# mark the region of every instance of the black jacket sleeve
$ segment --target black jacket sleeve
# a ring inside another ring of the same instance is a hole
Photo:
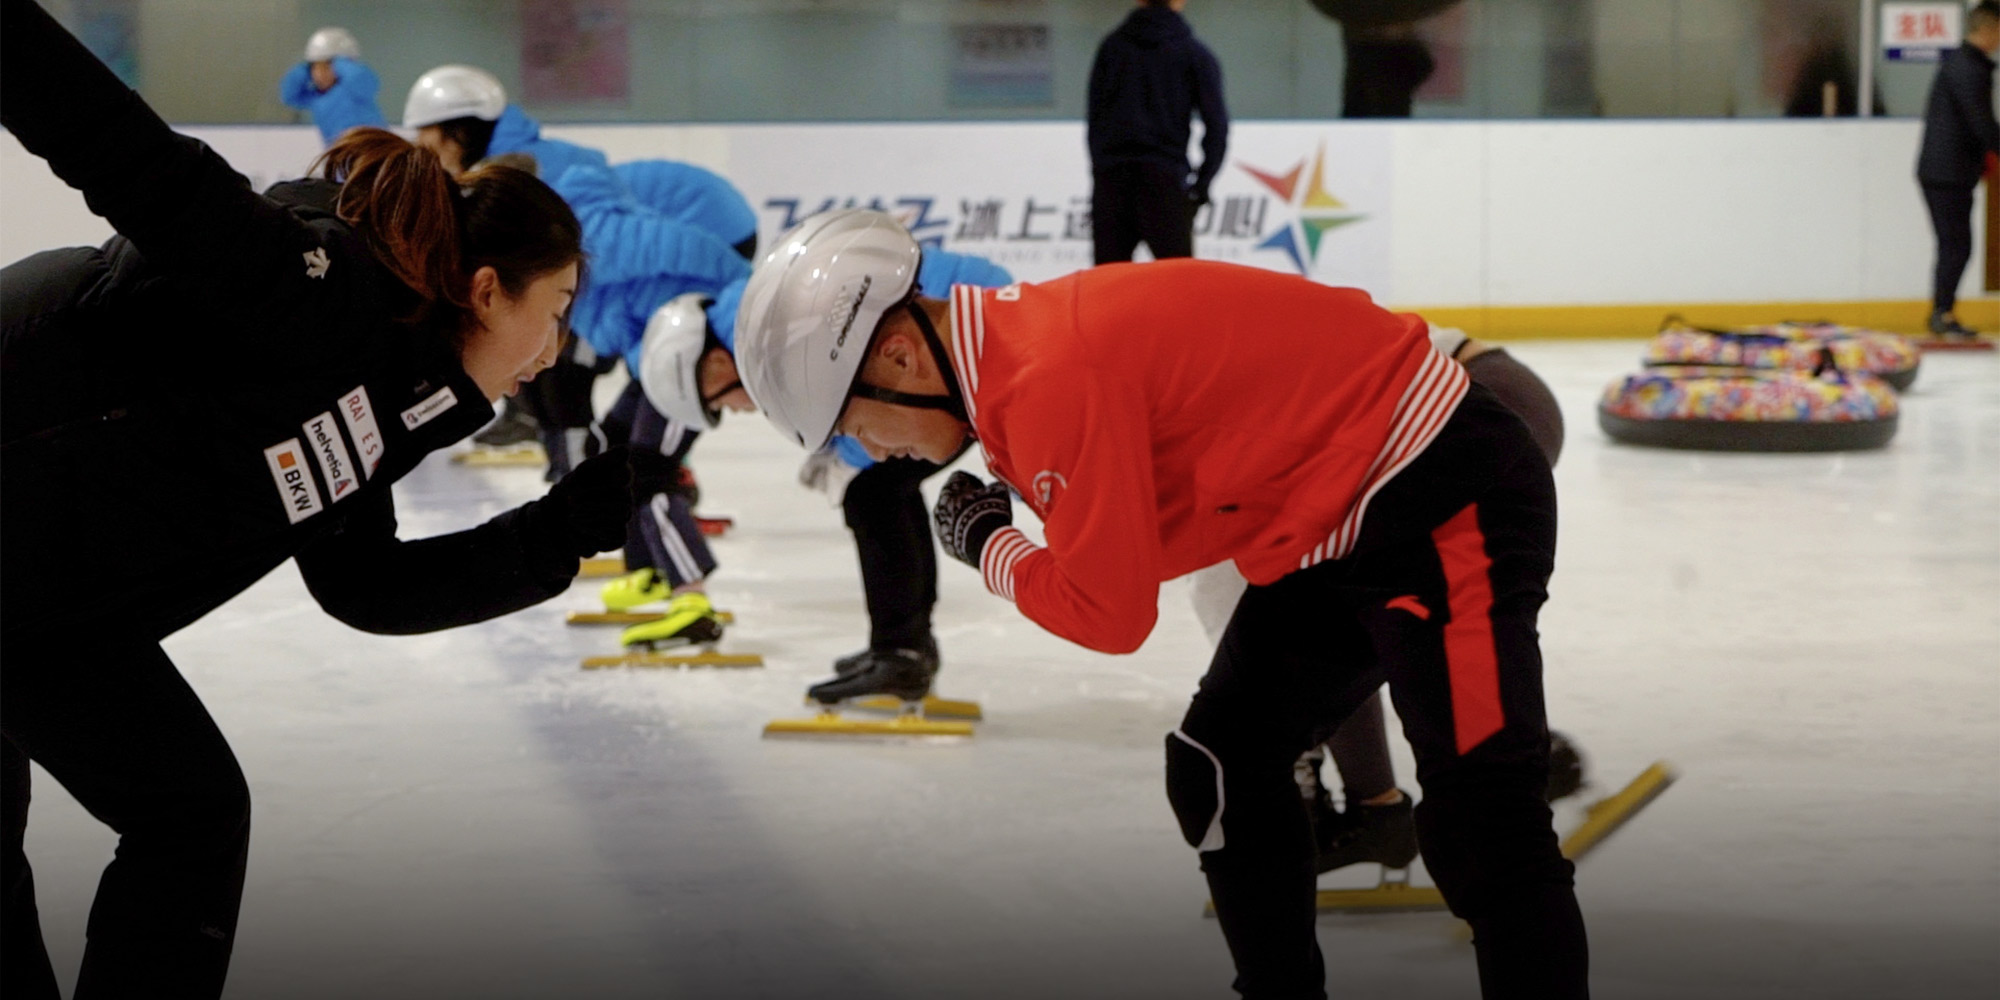
[[[315,600],[331,615],[356,629],[379,634],[417,634],[481,622],[537,604],[567,590],[579,567],[575,557],[555,557],[546,547],[527,543],[529,505],[505,512],[476,528],[409,542],[396,538],[397,522],[391,495],[387,492],[353,499],[365,506],[351,512],[339,528],[300,551],[295,559]]]
[[[1981,151],[2000,154],[2000,123],[1996,123],[1992,92],[1992,74],[1971,58],[1954,61],[1948,82],[1952,104],[1959,114],[1968,133],[1975,138]]]
[[[1206,193],[1212,181],[1223,165],[1226,152],[1229,120],[1223,97],[1222,76],[1219,62],[1206,47],[1197,44],[1194,63],[1195,68],[1196,104],[1203,126],[1202,148],[1203,158],[1192,186],[1194,191]]]
[[[205,144],[174,132],[136,95],[32,0],[0,0],[0,122],[31,152],[47,161],[54,173],[83,194],[89,207],[132,242],[154,268],[216,286],[218,308],[254,312],[278,301],[324,293],[328,282],[313,283],[306,258],[320,243],[301,221],[250,190],[246,180]]]

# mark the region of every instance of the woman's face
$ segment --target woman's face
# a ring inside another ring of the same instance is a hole
[[[461,364],[491,402],[514,394],[521,385],[554,363],[559,347],[562,324],[576,293],[579,267],[574,263],[532,280],[519,296],[508,295],[493,267],[482,267],[473,275],[471,291],[473,326],[463,340]]]

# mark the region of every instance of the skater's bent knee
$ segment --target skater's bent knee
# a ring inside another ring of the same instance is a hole
[[[1532,786],[1508,792],[1490,788],[1486,794],[1427,796],[1417,809],[1417,824],[1425,865],[1445,895],[1454,914],[1471,920],[1489,914],[1542,887],[1566,887],[1573,884],[1574,866],[1562,856],[1546,804]]]
[[[1168,796],[1187,844],[1201,851],[1220,850],[1224,845],[1221,818],[1224,802],[1222,766],[1210,749],[1178,730],[1166,736],[1166,779]]]

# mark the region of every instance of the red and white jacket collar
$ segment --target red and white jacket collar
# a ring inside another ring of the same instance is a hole
[[[960,284],[951,287],[948,319],[953,351],[953,365],[959,381],[967,416],[976,425],[978,417],[977,398],[980,383],[979,363],[983,355],[985,330],[984,295],[987,289],[974,285]]]

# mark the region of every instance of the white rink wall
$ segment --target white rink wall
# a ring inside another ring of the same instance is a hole
[[[1933,251],[1927,216],[1912,173],[1921,125],[1911,120],[1663,121],[1601,122],[1238,122],[1197,245],[1200,255],[1307,273],[1319,281],[1364,287],[1386,302],[1413,307],[1589,306],[1692,303],[1908,301],[1926,297]],[[701,163],[730,177],[758,209],[766,243],[792,218],[828,204],[878,204],[899,212],[923,237],[998,260],[1026,280],[1046,279],[1089,264],[1089,242],[1077,224],[1091,190],[1081,123],[551,126],[549,134],[605,149],[614,161],[663,156]],[[0,258],[10,261],[42,248],[100,241],[110,230],[9,135],[0,140]],[[301,126],[191,128],[260,185],[300,173],[319,149],[315,132]],[[1983,262],[1975,255],[1961,294],[1975,296]],[[1315,251],[1306,229],[1329,224]]]

